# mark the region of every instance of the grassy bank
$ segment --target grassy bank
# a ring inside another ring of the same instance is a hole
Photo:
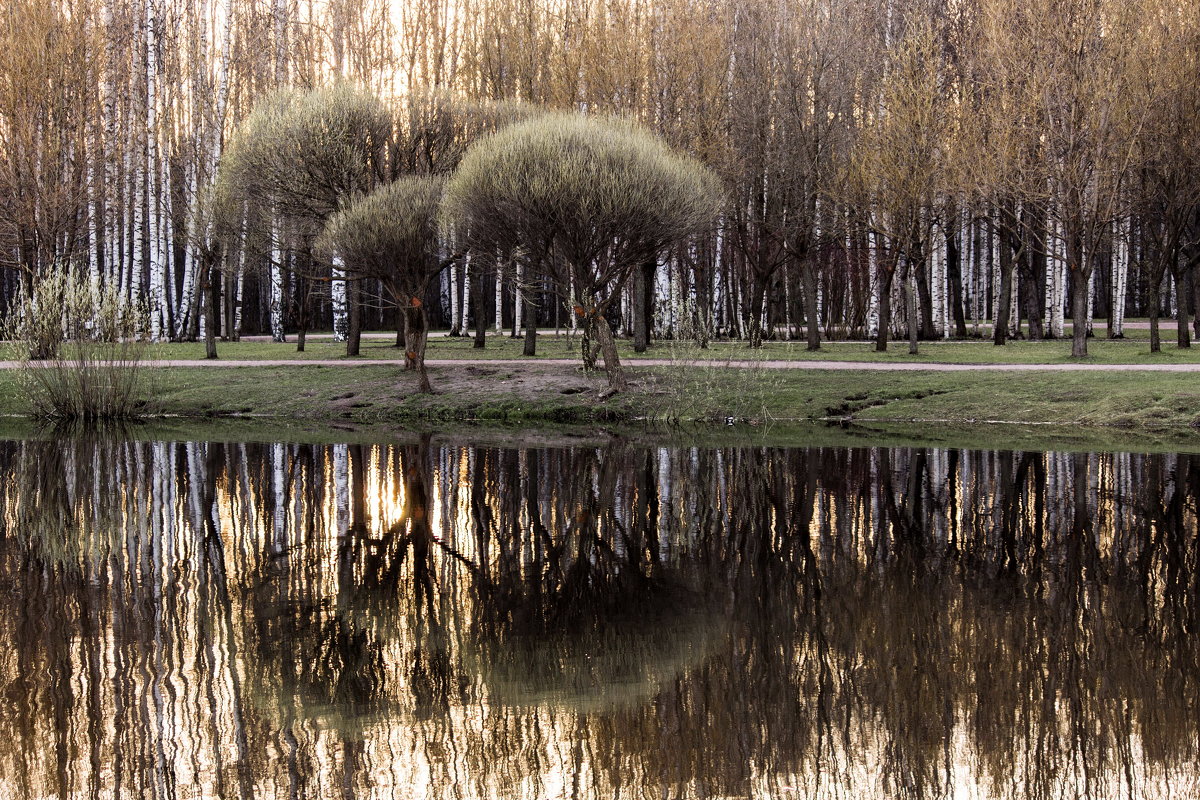
[[[145,408],[148,415],[189,418],[254,417],[350,423],[537,420],[566,423],[630,421],[644,419],[667,421],[732,421],[760,424],[833,419],[861,423],[916,423],[967,426],[1017,424],[1082,426],[1102,429],[1190,431],[1200,427],[1200,375],[1183,373],[1097,372],[882,372],[730,369],[714,364],[648,368],[631,365],[632,389],[604,399],[604,378],[573,367],[533,362],[514,366],[480,362],[431,368],[436,395],[417,395],[413,378],[393,366],[273,366],[214,369],[183,367],[148,370],[152,400]],[[15,372],[0,372],[0,402],[9,416],[32,412],[17,385]]]
[[[723,361],[750,358],[797,361],[822,360],[877,362],[979,364],[983,363],[1050,364],[1079,363],[1070,357],[1070,341],[1013,341],[999,348],[984,340],[955,340],[921,343],[919,355],[909,356],[906,342],[893,342],[888,352],[878,354],[870,342],[826,342],[818,352],[807,352],[804,342],[766,342],[761,349],[752,351],[742,342],[715,341],[706,349],[669,342],[657,342],[644,354],[635,353],[627,340],[617,342],[622,358],[632,361],[643,358]],[[1160,353],[1150,353],[1148,338],[1132,335],[1149,333],[1140,330],[1121,340],[1090,339],[1088,364],[1200,364],[1200,345],[1186,349],[1176,348],[1173,339],[1165,339]],[[217,343],[220,357],[227,360],[320,360],[345,358],[345,345],[326,338],[309,339],[304,352],[296,352],[296,344],[249,341]],[[475,349],[470,338],[437,336],[430,339],[427,358],[484,360],[522,358],[523,341],[504,335],[489,335],[485,349]],[[580,358],[580,343],[578,337],[539,335],[537,356],[530,361]],[[146,358],[169,360],[203,360],[203,343],[165,343],[149,346]],[[393,344],[394,338],[371,337],[363,339],[358,360],[393,360],[404,356]],[[0,357],[7,357],[4,346],[0,345]]]

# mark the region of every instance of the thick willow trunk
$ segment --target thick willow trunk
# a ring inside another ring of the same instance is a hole
[[[605,369],[611,389],[622,391],[628,388],[627,380],[620,362],[615,340],[607,319],[601,314],[596,314],[593,328],[603,357]]]
[[[821,343],[819,312],[817,306],[817,277],[815,268],[810,258],[804,258],[801,267],[801,275],[804,291],[804,300],[806,317],[807,351],[820,351]]]
[[[633,270],[633,345],[635,352],[642,353],[647,351],[650,339],[653,310],[654,281],[657,263],[654,259]]]
[[[877,285],[878,325],[875,351],[880,352],[887,352],[891,324],[891,304],[890,299],[892,282],[894,278],[894,269],[881,270]]]
[[[1082,358],[1087,356],[1087,307],[1089,278],[1081,269],[1074,269],[1072,276],[1072,320],[1073,324],[1072,353],[1072,358]]]
[[[433,393],[426,369],[425,360],[428,332],[426,313],[423,305],[415,299],[404,307],[405,347],[405,369],[418,372],[418,392],[423,393]]]

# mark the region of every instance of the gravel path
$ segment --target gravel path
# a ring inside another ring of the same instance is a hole
[[[701,366],[740,369],[769,369],[900,372],[918,371],[937,372],[964,372],[977,371],[1000,372],[1088,372],[1130,371],[1200,373],[1200,364],[1093,364],[1079,363],[1057,364],[1014,364],[994,363],[972,364],[938,363],[778,360],[722,360],[674,361],[666,359],[631,359],[621,362],[627,367]],[[145,360],[142,365],[155,368],[179,367],[190,368],[296,367],[403,367],[404,361],[400,359],[293,359],[219,360]],[[426,359],[426,365],[432,367],[485,367],[492,366],[525,367],[531,365],[578,366],[580,362],[574,359]],[[0,370],[12,370],[21,365],[14,361],[0,361]]]

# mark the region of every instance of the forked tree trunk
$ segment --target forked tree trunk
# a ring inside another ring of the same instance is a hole
[[[418,299],[413,298],[411,302],[404,306],[405,340],[405,369],[418,372],[418,392],[423,393],[432,393],[432,388],[430,384],[425,364],[425,355],[428,330],[425,309]]]

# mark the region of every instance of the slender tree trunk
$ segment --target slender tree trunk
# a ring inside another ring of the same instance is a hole
[[[909,344],[908,354],[917,355],[919,351],[918,345],[919,333],[919,317],[917,307],[917,279],[915,273],[918,269],[919,262],[915,263],[909,261],[905,266],[906,314]]]
[[[1192,277],[1191,285],[1193,300],[1193,307],[1195,310],[1193,317],[1193,338],[1200,341],[1200,276],[1196,275],[1195,265],[1192,266]]]
[[[427,343],[428,329],[426,313],[423,305],[414,297],[412,302],[404,306],[403,314],[405,333],[405,369],[418,372],[418,392],[423,393],[433,393],[425,365],[425,354]]]
[[[362,324],[361,283],[356,280],[347,280],[345,284],[348,323],[346,342],[346,355],[351,357],[360,355]]]
[[[999,256],[999,281],[997,310],[993,324],[993,345],[1002,346],[1006,344],[1009,332],[1009,321],[1012,310],[1011,306],[1013,275],[1013,252],[1010,246],[1009,236],[1005,233],[1000,233]]]
[[[486,345],[485,285],[485,275],[481,263],[472,272],[471,279],[474,296],[474,319],[475,325],[473,349],[484,349]]]
[[[1150,353],[1158,353],[1161,349],[1161,340],[1159,326],[1159,298],[1163,274],[1155,272],[1155,268],[1151,268],[1148,296],[1149,302],[1150,340]]]
[[[1188,304],[1191,293],[1191,283],[1195,280],[1194,271],[1188,270],[1178,273],[1176,279],[1178,287],[1177,298],[1177,348],[1186,349],[1191,347]]]
[[[205,345],[206,359],[218,359],[216,343],[216,318],[212,284],[212,264],[219,256],[216,252],[202,254],[201,259],[201,273],[199,277],[199,300],[202,305],[201,312],[204,316],[205,322]]]
[[[966,338],[967,332],[964,305],[962,273],[962,252],[956,237],[948,227],[945,235],[946,239],[946,266],[949,300],[952,305],[952,311],[955,329],[955,336],[959,338]]]
[[[758,348],[762,346],[763,326],[762,318],[764,305],[765,281],[756,273],[751,288],[751,299],[749,309],[748,329],[749,337],[749,347]]]

